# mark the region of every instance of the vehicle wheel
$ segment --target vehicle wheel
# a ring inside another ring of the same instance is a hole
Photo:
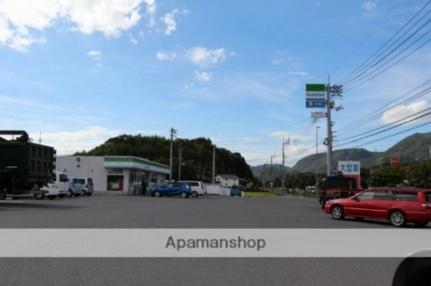
[[[407,222],[405,216],[403,212],[398,210],[396,210],[391,212],[389,217],[390,221],[393,226],[400,227],[405,226]]]
[[[342,208],[341,207],[341,206],[336,205],[332,207],[331,213],[333,218],[339,220],[344,218],[344,213]]]
[[[420,227],[426,227],[428,223],[427,221],[423,222],[416,222],[414,223],[416,227],[422,228]]]
[[[64,198],[65,196],[65,194],[60,194],[59,196],[60,198]]]
[[[7,196],[6,191],[5,190],[1,190],[0,193],[0,200],[5,200]]]
[[[43,193],[35,193],[34,196],[35,199],[39,200],[43,200],[45,196],[45,194]]]
[[[161,196],[160,192],[156,192],[158,191],[154,192],[154,197],[160,197]]]
[[[68,192],[68,196],[71,197],[73,197],[73,193],[70,189]]]
[[[92,195],[92,193],[87,193],[87,195],[88,197]]]
[[[192,196],[193,198],[197,198],[198,196],[198,194],[195,190],[193,193],[192,191]],[[185,194],[185,193],[184,192],[184,194]]]
[[[52,200],[55,199],[55,196],[48,196],[48,199]]]
[[[181,198],[187,198],[188,196],[188,194],[184,192],[181,193]]]

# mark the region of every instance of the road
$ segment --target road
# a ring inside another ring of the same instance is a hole
[[[305,258],[301,259],[287,258],[266,259],[248,258],[236,258],[232,259],[208,258],[155,259],[143,258],[136,259],[116,258],[55,258],[10,258],[0,260],[0,269],[1,285],[162,285],[313,285],[326,286],[345,285],[354,286],[385,285],[390,286],[394,272],[401,259],[377,258]],[[318,207],[316,200],[297,197],[246,198],[204,197],[196,199],[137,197],[117,195],[98,195],[88,198],[75,198],[51,201],[47,200],[40,201],[30,200],[0,202],[0,227],[5,228],[388,228],[389,224],[372,222],[361,222],[353,220],[337,221],[333,220]]]
[[[15,201],[11,200],[0,202],[0,227],[5,228],[384,228],[391,227],[388,223],[372,222],[361,222],[353,220],[335,221],[320,209],[315,199],[289,196],[285,197],[261,198],[238,198],[206,196],[195,199],[184,199],[172,197],[155,198],[138,196],[106,195],[97,195],[92,197],[78,198],[70,198],[59,200],[25,200]]]

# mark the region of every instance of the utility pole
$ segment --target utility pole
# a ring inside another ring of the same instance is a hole
[[[173,128],[171,128],[170,131],[170,141],[170,167],[169,180],[172,181],[172,177],[173,163],[173,142],[175,135],[176,137],[177,132],[178,131]]]
[[[342,97],[343,85],[332,85],[331,87],[330,80],[330,76],[328,76],[328,83],[326,89],[326,99],[327,117],[326,115],[327,121],[327,137],[325,141],[327,148],[327,176],[331,175],[333,168],[333,133],[332,129],[333,125],[331,111],[335,108],[335,111],[339,111],[343,109],[343,106],[337,106],[336,108],[333,100],[333,96],[337,96]]]
[[[273,158],[275,157],[275,153],[274,155],[271,155],[270,160],[270,185],[272,189],[273,179]]]
[[[320,153],[318,151],[318,130],[320,127],[321,126],[316,126],[316,154]]]
[[[290,143],[290,136],[287,140],[283,139],[282,146],[282,160],[281,175],[282,185],[282,189],[284,189],[285,185],[284,171],[285,165],[285,145],[289,145]]]
[[[326,90],[326,97],[327,119],[327,141],[326,139],[327,147],[327,176],[331,175],[333,163],[332,162],[332,146],[333,140],[332,135],[333,137],[332,128],[332,124],[331,111],[333,107],[333,103],[331,93],[330,76],[328,76],[328,82]]]
[[[216,153],[216,147],[217,146],[213,145],[213,151],[212,166],[212,184],[215,184],[215,168],[216,164],[214,163],[216,163],[215,159]]]
[[[182,180],[181,179],[181,175],[182,159],[182,149],[181,146],[178,150],[178,159],[179,163],[178,168],[178,181]]]

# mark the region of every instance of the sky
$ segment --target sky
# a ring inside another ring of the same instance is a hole
[[[315,152],[316,126],[320,153],[326,147],[321,143],[326,136],[326,121],[311,122],[309,109],[305,108],[305,83],[326,83],[330,74],[331,82],[336,82],[353,70],[395,33],[426,2],[422,0],[331,0],[319,1],[307,0],[237,1],[157,0],[0,0],[0,129],[26,129],[33,139],[55,147],[58,154],[70,154],[77,151],[88,150],[119,134],[136,134],[169,136],[169,128],[174,127],[181,138],[207,137],[213,140],[217,145],[242,154],[250,165],[268,163],[272,154],[276,163],[281,162],[282,138],[291,138],[291,145],[286,146],[286,163],[291,166],[302,157]],[[335,130],[365,115],[428,79],[431,62],[431,47],[425,47],[369,83],[346,93],[336,101],[345,108],[334,115]],[[415,102],[387,112],[364,129],[395,121],[401,116],[429,107],[431,100],[428,96]],[[362,147],[373,151],[384,151],[408,133]],[[429,125],[409,133],[429,131]]]

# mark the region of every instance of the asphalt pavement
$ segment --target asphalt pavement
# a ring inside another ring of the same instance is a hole
[[[291,196],[287,196],[264,198],[246,198],[207,196],[195,199],[191,198],[183,199],[176,197],[167,197],[157,198],[140,196],[110,195],[105,194],[90,197],[70,198],[51,200],[14,200],[0,201],[0,228],[7,228],[384,228],[391,227],[388,223],[348,220],[336,221],[322,211],[315,199]]]
[[[326,286],[347,285],[352,286],[391,285],[393,275],[401,259],[391,258],[277,258],[273,259],[253,258],[151,258],[9,258],[0,260],[0,285],[17,285],[21,286],[54,285],[211,285],[263,285]],[[339,221],[333,220],[320,209],[315,199],[297,197],[245,198],[214,197],[210,196],[193,199],[140,197],[104,194],[90,197],[35,201],[37,200],[9,200],[0,202],[0,228],[7,228],[391,228],[388,223],[349,220]],[[351,247],[366,247],[366,238],[363,246]]]

